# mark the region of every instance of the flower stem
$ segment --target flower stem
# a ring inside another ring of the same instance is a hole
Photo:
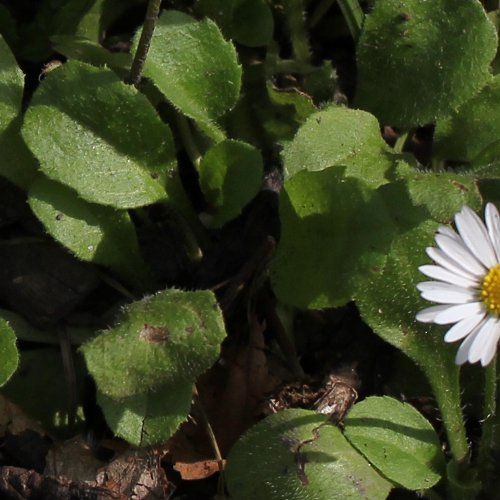
[[[351,34],[354,40],[357,41],[361,33],[362,27],[364,20],[364,14],[359,4],[358,0],[337,0],[342,13]]]
[[[286,14],[290,31],[290,36],[293,49],[296,60],[302,63],[310,63],[310,59],[311,53],[308,36],[305,24],[303,0],[290,0],[284,4],[286,5]]]
[[[485,369],[485,389],[482,432],[478,455],[477,465],[480,477],[486,484],[490,470],[490,456],[494,441],[494,428],[496,421],[495,417],[496,413],[497,372],[497,356],[495,356],[491,363]]]
[[[144,66],[150,46],[152,37],[154,32],[161,4],[161,0],[149,0],[146,13],[140,38],[135,54],[128,79],[127,82],[137,87],[141,79]]]

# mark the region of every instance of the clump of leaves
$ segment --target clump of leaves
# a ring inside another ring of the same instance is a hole
[[[463,420],[459,369],[454,362],[455,347],[443,344],[441,327],[418,324],[414,314],[424,306],[416,288],[425,250],[439,226],[449,224],[464,205],[478,211],[486,200],[497,200],[499,149],[494,131],[499,114],[498,78],[491,73],[498,42],[495,27],[479,0],[375,0],[365,14],[357,1],[307,2],[201,0],[189,8],[176,1],[160,12],[160,1],[149,0],[142,30],[142,12],[133,28],[123,21],[142,3],[68,0],[58,8],[48,0],[29,18],[8,2],[0,7],[0,174],[28,205],[1,228],[8,286],[0,284],[0,299],[13,310],[0,310],[0,384],[5,394],[35,417],[54,435],[69,435],[85,420],[77,393],[86,377],[95,381],[95,399],[111,432],[137,447],[166,443],[187,419],[198,382],[217,377],[217,365],[255,366],[237,351],[248,335],[259,360],[256,378],[263,380],[271,358],[297,377],[305,377],[296,352],[306,343],[293,328],[294,311],[317,312],[354,303],[370,330],[414,363],[436,399],[448,445],[445,450],[430,422],[411,405],[386,396],[360,398],[339,427],[312,409],[286,409],[255,423],[257,394],[239,404],[250,414],[241,419],[246,433],[229,438],[226,477],[231,498],[333,498],[386,498],[394,487],[464,498],[493,491],[489,462],[494,445],[493,418],[486,419],[477,460],[469,461],[470,450]],[[495,364],[487,372],[484,417],[495,414]],[[43,393],[53,377],[59,380],[46,394],[44,408],[28,404],[30,386]],[[270,199],[281,189],[277,211],[282,232],[270,229],[275,213]],[[63,390],[61,372],[71,385],[66,412],[57,395]],[[357,87],[353,88],[342,59],[357,63]],[[223,458],[214,431],[201,410],[219,464]],[[21,249],[41,261],[21,264],[11,249]],[[261,317],[267,337],[250,337]],[[426,154],[411,154],[425,137]],[[37,376],[45,358],[52,361],[44,376]],[[235,380],[211,395],[228,394]],[[65,291],[54,295],[55,282]],[[62,347],[62,361],[53,345]]]

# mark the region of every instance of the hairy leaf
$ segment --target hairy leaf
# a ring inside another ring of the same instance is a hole
[[[481,89],[491,77],[489,67],[497,49],[497,37],[495,28],[478,0],[434,0],[430,1],[414,0],[379,0],[375,4],[372,12],[366,16],[357,51],[358,67],[358,84],[355,106],[371,112],[384,124],[402,127],[412,127],[425,124],[447,116]]]
[[[219,355],[220,345],[225,335],[224,323],[213,293],[209,291],[184,292],[177,290],[166,290],[133,303],[124,310],[123,316],[117,326],[102,333],[81,348],[89,370],[96,381],[98,388],[104,395],[117,399],[143,394],[145,390],[154,391],[165,385],[172,386],[183,383],[191,383],[214,363]]]
[[[338,428],[326,422],[326,416],[311,411],[298,409],[289,409],[270,416],[248,430],[233,447],[228,457],[226,475],[229,493],[236,500],[252,500],[258,498],[269,500],[329,500],[333,498],[342,498],[381,500],[386,498],[392,487],[391,483],[380,476],[348,443]]]
[[[166,187],[170,182],[175,170],[175,151],[169,127],[161,121],[145,97],[119,80],[115,73],[107,69],[99,69],[77,61],[71,61],[50,72],[34,95],[30,107],[25,116],[23,135],[28,145],[39,160],[41,169],[48,177],[75,189],[80,196],[87,201],[122,208],[137,207],[167,199]]]

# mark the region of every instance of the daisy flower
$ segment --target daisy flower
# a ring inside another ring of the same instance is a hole
[[[428,247],[425,252],[436,264],[420,266],[419,271],[433,280],[419,283],[417,287],[424,299],[439,304],[422,310],[416,315],[416,319],[421,322],[442,325],[453,325],[444,336],[445,342],[462,341],[456,356],[456,363],[460,365],[466,362],[474,363],[480,361],[483,366],[488,365],[495,355],[500,334],[500,218],[498,210],[492,203],[487,203],[485,210],[485,224],[473,210],[466,206],[454,217],[457,231],[445,226],[440,226],[435,237],[437,247]]]

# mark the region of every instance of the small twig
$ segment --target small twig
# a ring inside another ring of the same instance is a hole
[[[151,42],[160,10],[161,0],[149,0],[141,34],[127,82],[137,87],[141,80],[144,67]]]

